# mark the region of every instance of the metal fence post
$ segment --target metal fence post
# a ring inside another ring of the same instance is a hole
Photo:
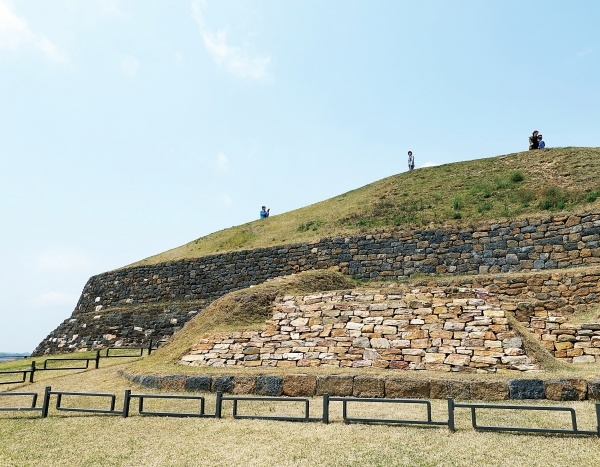
[[[34,381],[34,374],[36,370],[36,365],[35,361],[32,361],[31,364],[31,370],[29,379],[29,383],[33,383]]]
[[[218,391],[216,395],[215,418],[220,419],[222,416],[222,392]]]
[[[323,411],[322,420],[324,424],[328,424],[329,422],[329,394],[324,392],[323,397]]]
[[[41,417],[45,419],[48,415],[50,396],[51,388],[52,387],[48,386],[45,389],[43,403],[41,411]]]
[[[130,389],[126,389],[124,395],[123,408],[123,412],[122,414],[123,418],[127,418],[129,414],[130,401],[131,395],[131,391]]]
[[[449,430],[453,433],[455,432],[454,408],[454,402],[453,398],[448,398],[448,426]]]
[[[100,354],[100,350],[96,350],[95,361],[95,369],[97,369],[99,368]]]
[[[152,340],[150,337],[148,345],[148,355],[150,355],[152,351]]]
[[[600,403],[596,403],[596,407],[597,425],[597,435],[600,439]]]

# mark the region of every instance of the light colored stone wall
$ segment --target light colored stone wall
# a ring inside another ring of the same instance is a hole
[[[534,370],[538,367],[525,353],[521,339],[509,327],[505,312],[496,298],[481,289],[418,289],[406,294],[390,293],[383,291],[355,291],[323,293],[306,296],[285,296],[275,302],[273,316],[260,331],[233,332],[204,335],[186,356],[181,359],[181,363],[198,366],[246,366],[309,367],[326,365],[333,367],[371,367],[395,369],[482,372],[494,372],[499,369]]]
[[[527,327],[540,342],[555,358],[568,363],[589,363],[600,362],[600,323],[576,323],[568,322],[568,317],[560,315],[560,310],[554,309],[549,310],[544,308],[544,302],[535,303],[527,302],[510,303],[506,302],[502,304],[502,309],[513,311],[521,323]]]

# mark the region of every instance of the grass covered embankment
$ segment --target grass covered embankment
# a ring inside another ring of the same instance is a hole
[[[233,250],[248,249],[312,240],[321,237],[354,234],[378,228],[399,228],[434,227],[510,219],[525,216],[544,216],[551,212],[565,210],[576,212],[600,206],[600,188],[600,148],[576,148],[572,147],[532,151],[424,168],[391,176],[327,200],[289,212],[216,232],[178,247],[140,261],[134,265],[154,264],[166,261],[197,257]]]

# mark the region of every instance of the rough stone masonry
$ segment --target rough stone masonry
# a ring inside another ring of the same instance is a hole
[[[320,366],[361,368],[370,367],[409,370],[494,372],[500,369],[528,371],[540,368],[526,355],[521,338],[512,330],[497,298],[481,290],[418,289],[405,295],[389,294],[384,291],[349,291],[322,293],[299,297],[289,296],[283,297],[275,303],[273,315],[263,330],[209,334],[204,335],[180,363],[197,366],[294,367],[309,367]]]
[[[334,267],[359,279],[383,279],[396,280],[415,274],[434,274],[442,275],[545,271],[582,266],[592,266],[600,263],[600,213],[595,211],[582,216],[562,215],[459,228],[381,231],[368,235],[320,239],[312,242],[233,252],[147,266],[137,266],[103,273],[89,279],[71,317],[50,334],[36,349],[35,354],[58,350],[69,351],[84,348],[78,338],[85,336],[90,345],[109,345],[103,335],[121,335],[118,323],[108,333],[101,325],[96,332],[80,332],[69,326],[79,321],[88,322],[86,316],[99,316],[100,322],[111,308],[178,300],[210,300],[229,292],[261,283],[268,279],[306,270]],[[135,339],[129,337],[126,344],[140,344],[156,326],[151,317],[143,322],[134,322],[131,326],[144,329]],[[177,321],[172,333],[192,316],[185,310],[171,318]],[[168,337],[169,331],[161,325],[163,337]],[[80,337],[72,340],[73,333]],[[157,321],[163,320],[159,313]]]

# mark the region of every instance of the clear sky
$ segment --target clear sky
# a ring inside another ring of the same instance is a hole
[[[413,149],[417,167],[493,156],[527,149],[527,137],[535,128],[543,133],[548,146],[600,146],[600,1],[446,1],[178,0],[0,0],[0,351],[29,351],[71,313],[86,281],[92,275],[137,261],[217,230],[257,219],[261,204],[269,205],[273,215],[322,200],[406,169],[406,152]]]

